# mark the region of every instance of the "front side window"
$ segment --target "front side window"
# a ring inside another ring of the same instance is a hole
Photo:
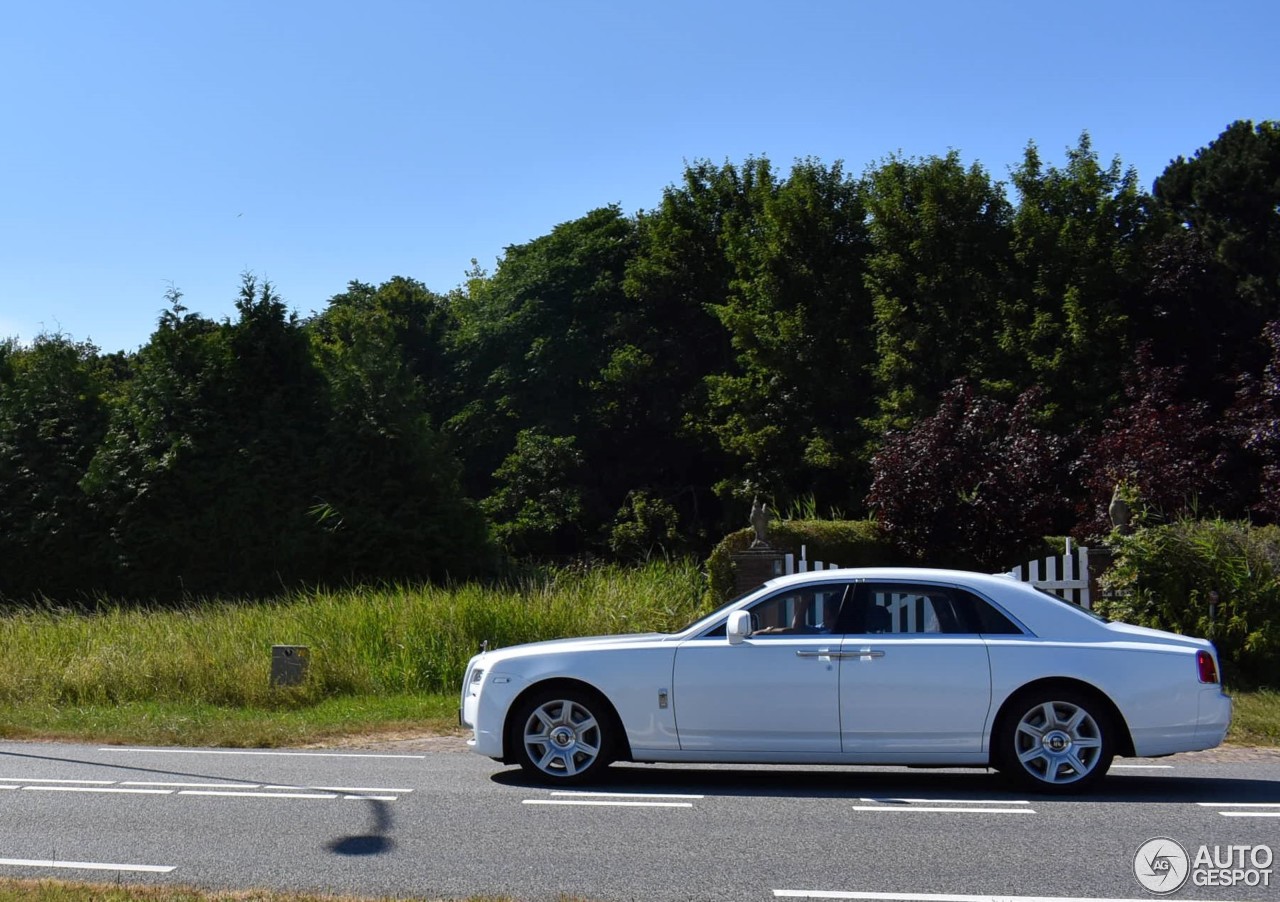
[[[831,633],[836,631],[843,600],[850,590],[849,584],[829,584],[791,589],[769,597],[751,608],[753,637],[783,635]]]

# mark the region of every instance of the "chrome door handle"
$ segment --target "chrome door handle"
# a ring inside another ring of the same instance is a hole
[[[875,650],[868,648],[864,648],[853,652],[847,653],[847,657],[868,658],[881,658],[885,656],[885,652],[881,650]]]
[[[839,657],[841,653],[827,649],[811,650],[802,650],[795,651],[796,657],[807,658],[824,658],[828,659],[832,657]]]

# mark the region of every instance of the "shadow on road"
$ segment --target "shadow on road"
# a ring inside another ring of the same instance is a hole
[[[395,845],[389,834],[394,823],[387,803],[380,800],[371,799],[365,800],[370,805],[374,823],[369,833],[344,837],[332,841],[326,845],[327,850],[338,855],[355,857],[385,854],[393,850]]]
[[[719,766],[678,767],[618,764],[605,771],[603,779],[592,784],[569,787],[551,787],[531,779],[518,769],[500,771],[490,778],[497,784],[543,790],[566,788],[584,792],[696,793],[711,796],[851,799],[906,797],[957,801],[1034,799],[1097,803],[1270,803],[1280,805],[1280,781],[1223,777],[1160,775],[1137,775],[1114,771],[1091,793],[1062,795],[1032,792],[1013,786],[997,773],[989,770],[861,769],[851,767]]]

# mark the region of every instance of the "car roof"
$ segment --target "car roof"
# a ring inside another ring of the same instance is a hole
[[[763,584],[771,589],[794,585],[839,580],[904,580],[945,584],[962,584],[976,586],[1006,587],[1018,581],[1008,574],[994,574],[960,570],[917,567],[870,567],[866,568],[839,568],[804,572],[774,577]]]

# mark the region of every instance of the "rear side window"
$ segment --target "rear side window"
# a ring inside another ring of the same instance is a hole
[[[973,632],[991,635],[1021,634],[1022,630],[1005,615],[987,601],[969,592],[959,589],[952,589],[953,599],[958,613],[969,625]]]
[[[985,634],[989,635],[1022,634],[1022,630],[1004,614],[988,602],[968,591],[955,587],[930,586],[903,584],[868,584],[857,614],[861,628],[854,627],[853,632],[904,634]]]

